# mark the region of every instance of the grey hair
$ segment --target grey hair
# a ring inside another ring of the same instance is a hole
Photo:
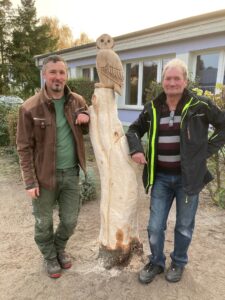
[[[60,56],[58,55],[51,55],[47,57],[43,60],[43,62],[42,71],[44,72],[46,68],[46,65],[50,62],[56,63],[57,62],[62,62],[66,65],[65,66],[67,70],[67,65],[66,61]]]
[[[165,72],[170,68],[177,68],[177,67],[181,69],[184,77],[186,81],[188,78],[188,71],[187,66],[181,59],[175,58],[171,60],[165,65],[165,66],[163,70],[162,77],[164,80]]]

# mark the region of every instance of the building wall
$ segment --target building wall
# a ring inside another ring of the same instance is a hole
[[[115,50],[119,56],[124,66],[125,82],[122,96],[117,96],[118,110],[118,116],[124,125],[128,125],[136,119],[142,109],[146,98],[145,90],[152,81],[161,82],[162,69],[165,63],[172,58],[177,57],[185,61],[188,66],[190,76],[194,81],[197,74],[200,79],[200,84],[203,88],[215,91],[215,87],[216,83],[220,83],[225,84],[225,10],[186,19],[132,33],[114,38],[115,42]],[[61,55],[67,61],[69,68],[69,76],[73,78],[85,76],[89,76],[91,80],[96,80],[96,75],[95,62],[97,51],[95,43],[55,52]],[[46,55],[41,55],[36,57],[37,66],[41,66],[43,59]]]

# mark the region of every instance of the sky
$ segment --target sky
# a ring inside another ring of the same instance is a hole
[[[96,40],[97,37],[106,32],[113,37],[171,22],[193,16],[215,11],[225,9],[225,0],[153,0],[138,0],[134,1],[124,0],[63,0],[59,1],[55,0],[36,0],[35,4],[37,11],[37,17],[45,16],[58,18],[61,25],[68,25],[73,32],[74,38],[79,38],[81,32],[87,33],[88,37]],[[14,8],[21,4],[20,0],[11,0]]]

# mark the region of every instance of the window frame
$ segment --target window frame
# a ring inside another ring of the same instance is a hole
[[[124,83],[125,85],[127,81],[126,66],[127,64],[131,64],[134,63],[138,65],[138,85],[137,100],[137,104],[135,105],[130,104],[126,104],[126,87],[124,87],[124,93],[123,98],[122,100],[120,96],[120,100],[118,104],[118,108],[120,109],[139,110],[143,109],[144,105],[142,104],[143,84],[143,72],[144,62],[153,62],[158,65],[157,66],[157,77],[156,81],[160,84],[162,77],[162,72],[163,60],[166,59],[170,60],[171,59],[175,58],[175,56],[173,55],[165,55],[167,56],[159,57],[145,57],[147,58],[128,60],[123,62],[125,76]]]
[[[192,54],[192,74],[194,75],[192,79],[192,80],[196,78],[197,56],[202,55],[206,55],[219,53],[217,54],[219,55],[218,60],[217,73],[215,87],[215,93],[218,93],[219,91],[220,90],[216,88],[216,84],[219,83],[223,84],[223,79],[225,75],[225,49],[221,49],[215,48],[216,49],[206,50],[202,50],[196,51],[193,53]]]
[[[84,66],[80,67],[81,78],[82,76],[83,78],[83,70],[85,69],[89,69],[90,73],[90,77],[89,80],[94,81],[94,68],[96,68],[96,66],[94,65],[87,65],[89,66]]]

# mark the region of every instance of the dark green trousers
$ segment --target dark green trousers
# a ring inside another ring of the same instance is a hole
[[[79,191],[79,176],[76,168],[69,168],[71,169],[57,170],[56,177],[56,188],[52,192],[43,188],[40,188],[40,196],[36,199],[32,200],[33,210],[33,214],[35,218],[35,235],[34,239],[45,259],[50,259],[55,258],[58,252],[63,251],[69,238],[73,233],[76,226],[80,208]],[[53,209],[58,207],[59,222],[55,232],[54,229],[56,227],[53,223]]]

